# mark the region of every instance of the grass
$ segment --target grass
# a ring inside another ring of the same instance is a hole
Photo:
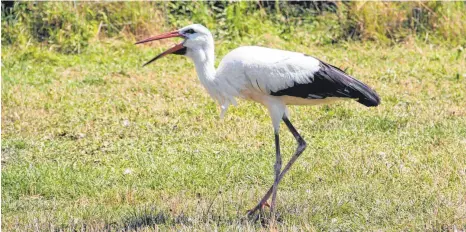
[[[6,231],[41,230],[91,230],[150,229],[191,231],[218,230],[250,230],[264,229],[261,224],[244,219],[245,212],[259,200],[273,181],[274,148],[272,126],[264,108],[257,104],[242,101],[238,107],[230,108],[224,121],[219,119],[219,110],[198,82],[192,63],[184,57],[168,56],[145,68],[140,65],[169,45],[156,43],[151,47],[138,47],[126,42],[106,40],[90,44],[81,54],[65,55],[35,46],[2,48],[2,229]],[[424,44],[413,41],[388,47],[372,43],[355,42],[321,46],[293,43],[271,38],[265,35],[253,43],[272,47],[306,52],[338,66],[375,88],[382,98],[382,104],[376,108],[366,108],[352,101],[327,106],[307,107],[291,107],[292,121],[310,145],[280,185],[278,198],[279,230],[381,230],[385,231],[466,229],[466,92],[466,56],[463,49]],[[287,160],[295,148],[294,138],[285,130],[281,130],[283,156]],[[247,42],[231,42],[224,46],[222,41],[217,41],[218,61],[231,48]]]

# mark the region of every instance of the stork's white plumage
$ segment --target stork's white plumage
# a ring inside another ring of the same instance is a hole
[[[236,98],[242,98],[258,102],[267,107],[271,117],[275,135],[276,154],[275,173],[275,180],[272,186],[256,207],[249,211],[251,215],[266,204],[272,194],[271,210],[274,214],[277,188],[280,181],[284,175],[306,147],[306,143],[291,123],[286,105],[308,105],[323,104],[345,99],[354,99],[366,106],[377,106],[380,102],[378,95],[366,85],[350,76],[343,71],[335,67],[306,54],[255,46],[240,47],[227,54],[222,60],[217,70],[215,68],[214,42],[211,32],[202,25],[194,24],[174,31],[140,41],[135,44],[173,37],[179,37],[184,38],[183,42],[150,60],[146,65],[170,53],[190,57],[194,62],[198,77],[212,98],[220,104],[223,116],[229,106],[236,103]],[[298,146],[295,153],[287,164],[282,170],[278,131],[282,120],[297,140]]]

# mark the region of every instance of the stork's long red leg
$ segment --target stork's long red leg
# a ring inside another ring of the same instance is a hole
[[[283,117],[283,120],[290,131],[298,142],[298,146],[294,154],[284,168],[280,174],[278,178],[278,183],[280,182],[283,177],[294,163],[297,159],[300,156],[307,146],[306,142],[304,140],[298,132],[291,123],[287,117]],[[261,209],[263,205],[265,205],[267,201],[270,197],[273,191],[273,185],[267,192],[258,204],[253,209],[249,210],[247,215],[249,216],[254,214],[257,210]],[[277,152],[279,149],[278,147]]]

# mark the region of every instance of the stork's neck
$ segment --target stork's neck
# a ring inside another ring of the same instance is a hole
[[[216,100],[221,106],[222,110],[221,117],[224,115],[229,105],[232,104],[236,105],[236,102],[234,98],[237,95],[236,92],[232,93],[232,91],[235,91],[234,88],[229,87],[227,82],[222,82],[216,81],[216,75],[215,60],[213,40],[211,44],[201,49],[188,51],[187,55],[194,61],[197,74],[201,83],[206,89],[212,98]],[[229,91],[225,91],[228,89]]]
[[[207,46],[200,49],[193,49],[189,54],[189,55],[192,59],[195,65],[196,71],[201,82],[204,86],[208,87],[207,85],[215,79],[216,70],[215,67],[215,61],[214,48],[212,44],[211,46]]]

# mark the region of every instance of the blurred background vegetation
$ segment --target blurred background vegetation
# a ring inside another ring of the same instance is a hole
[[[33,45],[47,46],[52,50],[64,53],[79,53],[91,43],[105,38],[134,41],[135,37],[140,37],[166,30],[180,27],[192,23],[201,23],[211,29],[216,39],[226,45],[232,40],[253,43],[265,38],[271,40],[278,37],[282,40],[301,43],[322,44],[341,43],[349,40],[372,41],[388,45],[412,41],[465,47],[466,41],[466,2],[315,2],[293,1],[283,2],[254,1],[250,2],[128,2],[98,3],[73,1],[75,2],[2,2],[2,45],[23,47]]]

